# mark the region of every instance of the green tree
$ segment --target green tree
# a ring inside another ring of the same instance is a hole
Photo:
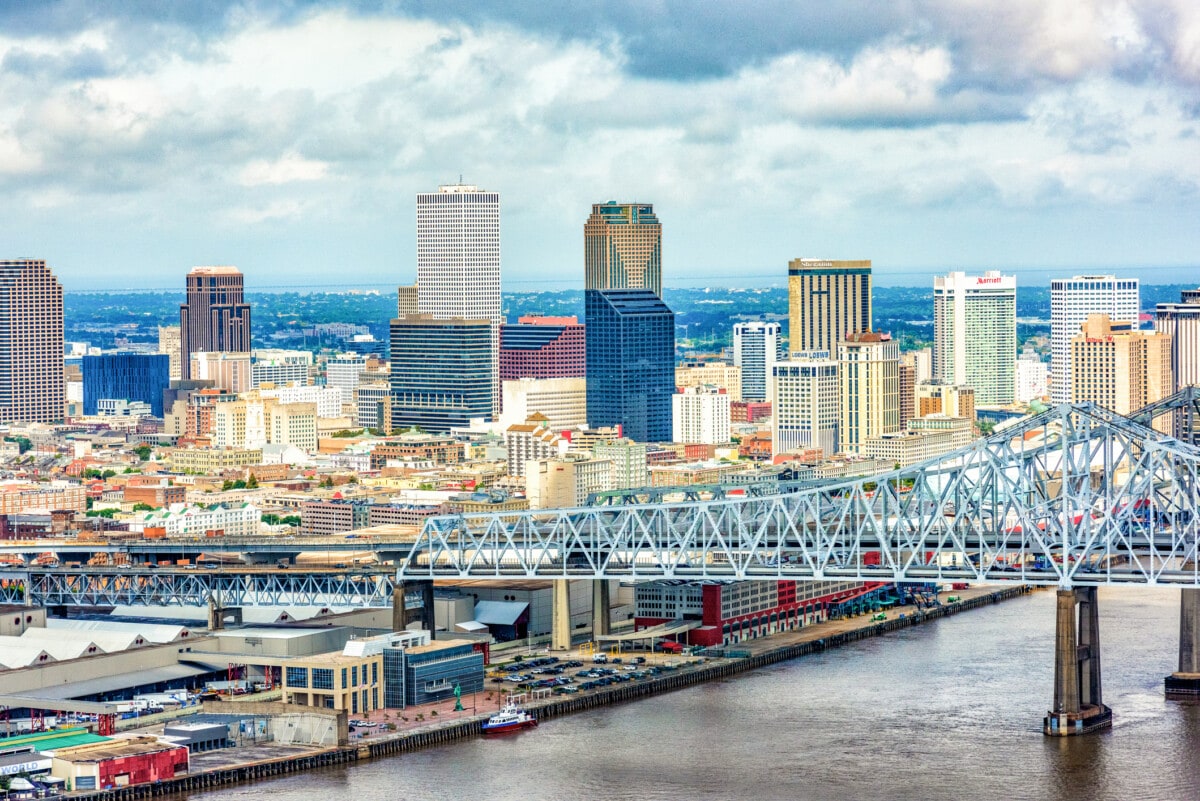
[[[143,511],[153,511],[155,507],[149,504],[142,502],[138,502],[132,507],[132,511],[136,512]]]
[[[112,519],[118,511],[112,507],[98,510],[93,509],[86,512],[86,517],[100,517],[108,519]]]
[[[259,485],[258,481],[255,475],[252,472],[245,483],[245,489],[257,489]]]
[[[148,461],[153,451],[152,447],[148,444],[144,444],[134,449],[134,453],[136,453],[141,461]]]
[[[118,474],[115,471],[110,469],[105,469],[100,475],[101,478],[106,479],[110,478]]]

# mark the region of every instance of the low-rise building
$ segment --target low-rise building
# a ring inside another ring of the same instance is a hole
[[[380,654],[348,655],[342,652],[333,652],[284,662],[282,695],[287,703],[342,710],[352,714],[364,714],[382,708],[384,699],[383,658]]]
[[[383,667],[385,678],[385,706],[389,708],[403,708],[441,700],[454,696],[456,688],[463,695],[480,692],[484,689],[484,655],[470,640],[441,640],[424,645],[406,646],[402,643],[390,644],[383,649]]]
[[[195,473],[203,475],[213,475],[228,470],[239,469],[261,464],[263,460],[263,451],[259,448],[247,449],[225,448],[176,448],[167,450],[166,463],[170,471],[184,473]]]
[[[248,502],[237,505],[218,504],[211,507],[183,507],[177,504],[170,508],[140,514],[129,522],[129,530],[141,532],[148,528],[163,528],[168,537],[183,536],[200,537],[219,532],[225,536],[252,536],[259,533],[261,522],[261,510]]]

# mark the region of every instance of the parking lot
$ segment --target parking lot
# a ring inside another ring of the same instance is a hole
[[[532,692],[538,690],[548,690],[553,694],[572,694],[626,682],[647,680],[676,670],[685,665],[680,658],[663,659],[638,655],[611,656],[600,655],[586,658],[564,659],[552,655],[524,660],[495,668],[489,673],[488,685],[512,693]]]

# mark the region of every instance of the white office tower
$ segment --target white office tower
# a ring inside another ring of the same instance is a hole
[[[1050,395],[1055,405],[1069,402],[1071,395],[1071,339],[1078,335],[1089,314],[1105,314],[1114,322],[1130,322],[1137,329],[1140,303],[1138,280],[1105,275],[1093,276],[1083,275],[1065,279],[1051,280],[1051,336]]]
[[[934,377],[946,384],[971,386],[974,390],[977,404],[993,406],[1013,404],[1015,393],[1016,324],[1016,277],[989,271],[979,276],[956,272],[934,278],[934,330],[933,367]]]
[[[326,363],[326,386],[340,388],[344,402],[351,402],[361,382],[361,376],[366,368],[366,360],[363,356],[352,354],[342,354],[336,357],[328,359]]]
[[[500,386],[498,368],[499,328],[503,320],[501,306],[500,204],[498,193],[484,191],[473,185],[440,185],[438,192],[417,194],[417,285],[419,313],[441,319],[487,320],[491,322],[492,343],[490,372],[493,388],[492,419],[497,416],[500,405]]]
[[[781,327],[779,323],[755,321],[734,324],[734,365],[741,369],[741,396],[744,401],[770,401],[772,367],[778,362]]]
[[[725,444],[730,442],[731,400],[728,394],[714,386],[685,387],[673,396],[672,442],[694,444]]]
[[[777,363],[772,370],[775,400],[773,404],[772,447],[773,454],[819,448],[829,457],[838,452],[839,398],[838,364],[824,352],[795,353],[790,360]]]
[[[1045,397],[1048,390],[1048,369],[1046,364],[1036,352],[1026,350],[1016,361],[1016,400],[1020,403],[1028,403],[1033,400]]]

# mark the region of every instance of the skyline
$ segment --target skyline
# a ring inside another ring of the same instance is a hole
[[[71,290],[171,286],[194,264],[235,264],[246,272],[249,286],[325,285],[331,275],[352,274],[361,286],[407,283],[415,276],[415,196],[459,177],[501,194],[504,285],[583,285],[583,226],[593,202],[652,202],[663,224],[664,284],[677,287],[729,280],[781,281],[792,258],[872,259],[881,285],[921,285],[953,269],[1051,276],[1114,271],[1152,283],[1188,283],[1200,263],[1200,125],[1200,10],[1188,2],[983,4],[967,10],[921,1],[884,9],[810,7],[798,15],[781,4],[693,9],[630,3],[506,8],[449,3],[411,5],[406,11],[350,10],[335,3],[148,5],[122,11],[75,2],[0,6],[0,184],[9,253],[45,258]]]

